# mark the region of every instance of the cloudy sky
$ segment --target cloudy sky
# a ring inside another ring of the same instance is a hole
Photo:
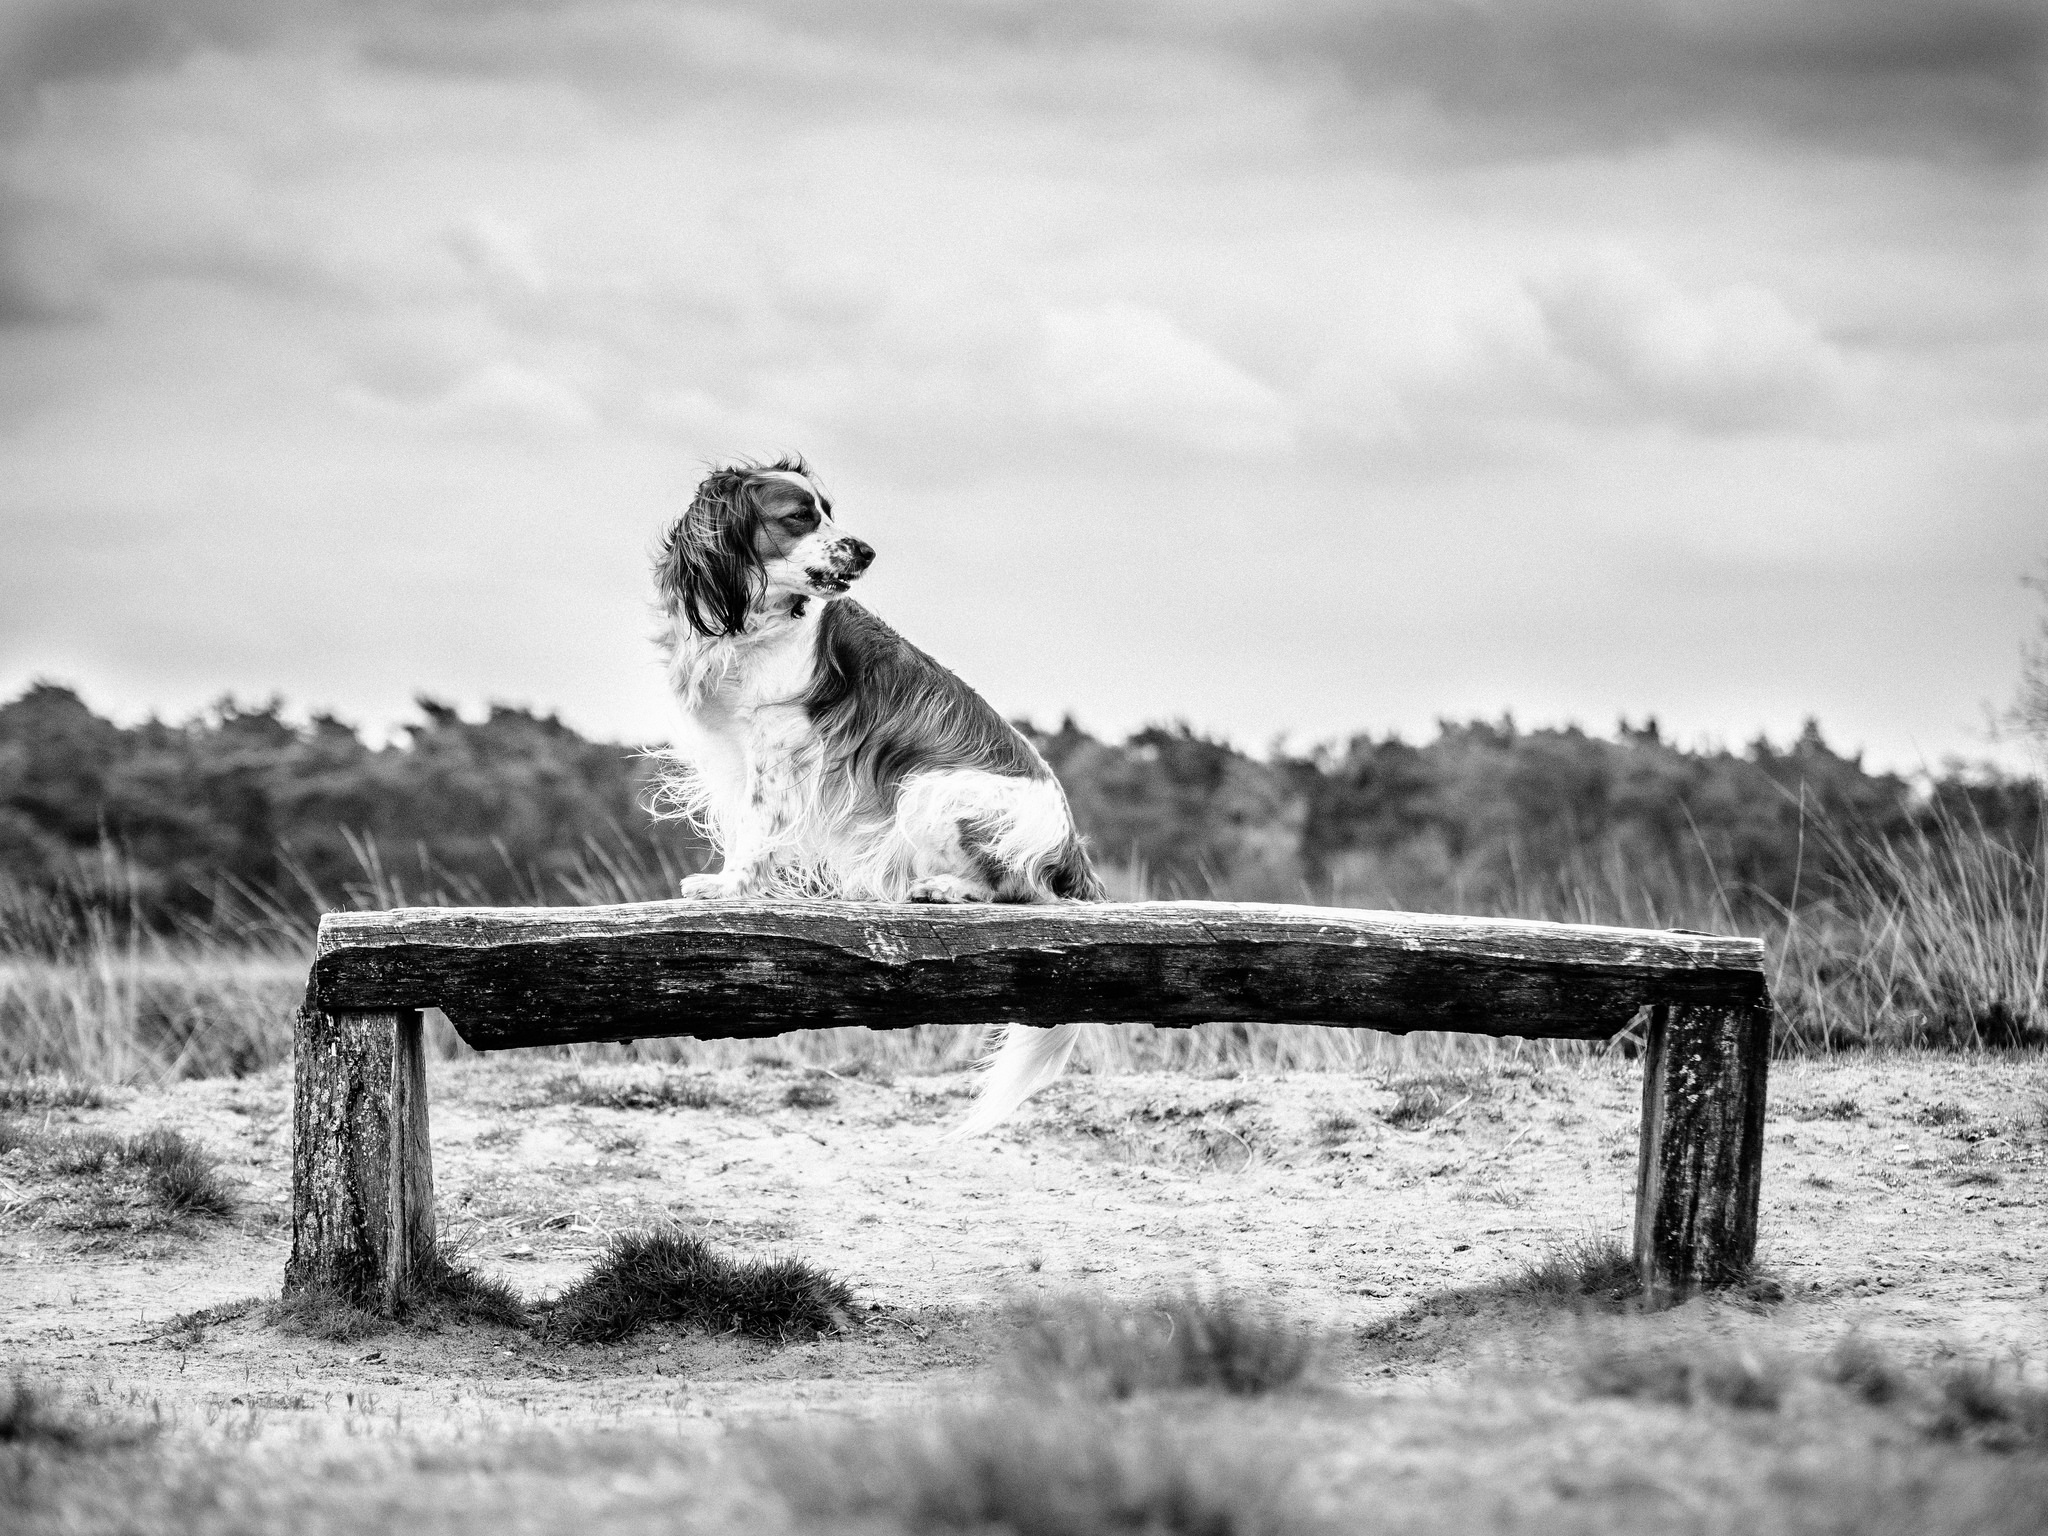
[[[589,732],[656,740],[671,721],[649,643],[647,553],[709,459],[803,450],[880,557],[860,596],[1007,710],[1114,732],[1177,716],[1255,747],[1511,710],[1528,724],[1655,714],[1683,740],[1785,736],[1808,714],[1886,766],[1983,754],[1984,705],[2007,700],[2038,604],[2018,580],[2048,557],[2048,313],[2042,12],[2026,0],[1071,0],[775,0],[721,7],[625,0],[0,0],[0,697],[50,676],[120,715],[183,714],[230,690],[392,724],[415,693],[552,708]]]

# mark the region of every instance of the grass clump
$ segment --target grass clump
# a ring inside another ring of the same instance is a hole
[[[1685,1406],[1713,1403],[1744,1411],[1775,1411],[1782,1400],[1790,1373],[1781,1362],[1745,1348],[1725,1345],[1660,1343],[1647,1345],[1615,1344],[1597,1351],[1578,1366],[1579,1385],[1590,1395],[1628,1398]]]
[[[1555,1244],[1498,1287],[1503,1297],[1544,1303],[1616,1308],[1641,1305],[1645,1300],[1639,1269],[1631,1248],[1612,1235],[1589,1233]],[[1784,1283],[1769,1270],[1754,1263],[1708,1293],[1755,1311],[1785,1301]]]
[[[15,1077],[0,1083],[0,1110],[17,1112],[36,1109],[97,1109],[106,1107],[110,1100],[108,1091],[99,1084],[72,1080],[64,1075],[40,1076],[31,1074]]]
[[[1896,1364],[1882,1349],[1854,1333],[1841,1340],[1820,1365],[1819,1375],[1872,1406],[1903,1412],[1930,1440],[1969,1444],[1993,1451],[2048,1450],[2048,1388],[2026,1382],[2017,1368],[2007,1373],[1991,1362],[1961,1362],[1932,1377],[1916,1376]]]
[[[133,1139],[122,1150],[122,1159],[145,1170],[150,1197],[159,1208],[173,1215],[233,1216],[238,1206],[237,1196],[221,1175],[217,1160],[201,1146],[174,1129],[158,1127]]]
[[[438,1255],[419,1265],[400,1292],[393,1316],[384,1316],[337,1287],[311,1284],[290,1291],[266,1308],[266,1320],[281,1331],[334,1343],[354,1343],[404,1326],[427,1330],[481,1323],[516,1328],[530,1325],[529,1311],[511,1287]]]
[[[1164,1298],[1134,1311],[1115,1310],[1094,1299],[1073,1298],[1027,1317],[1014,1349],[1015,1362],[1029,1381],[1116,1400],[1126,1400],[1141,1393],[1194,1390],[1248,1397],[1301,1386],[1318,1354],[1315,1340],[1283,1319],[1233,1298]]]
[[[789,1437],[757,1447],[764,1478],[796,1513],[815,1519],[860,1522],[859,1529],[1008,1533],[1014,1536],[1267,1536],[1306,1527],[1288,1492],[1289,1457],[1187,1430],[1161,1417],[1012,1406],[968,1414],[855,1428],[833,1436]]]
[[[286,1293],[267,1308],[267,1321],[281,1332],[333,1343],[353,1343],[387,1332],[394,1326],[394,1322],[360,1306],[338,1289],[325,1286],[306,1286]]]
[[[48,1173],[76,1179],[118,1180],[122,1174],[141,1174],[141,1204],[150,1209],[143,1225],[175,1221],[184,1217],[231,1217],[240,1206],[236,1191],[220,1170],[218,1160],[194,1139],[163,1125],[126,1139],[99,1131],[51,1135],[17,1121],[0,1120],[0,1152],[23,1150]],[[125,1197],[117,1190],[104,1190],[84,1207],[60,1218],[60,1224],[84,1230],[110,1230],[136,1226],[132,1189]]]
[[[1911,1386],[1909,1378],[1882,1350],[1860,1335],[1852,1333],[1841,1340],[1822,1362],[1820,1375],[1873,1406],[1887,1406],[1906,1398]]]
[[[247,1298],[178,1314],[162,1326],[157,1336],[173,1348],[181,1350],[196,1347],[204,1343],[209,1330],[216,1325],[234,1321],[262,1309],[265,1303],[259,1298]]]
[[[791,1084],[785,1091],[781,1101],[785,1107],[807,1110],[827,1108],[837,1103],[837,1093],[826,1084],[812,1079],[806,1079]]]
[[[1471,1101],[1484,1088],[1484,1083],[1461,1073],[1431,1072],[1396,1078],[1388,1085],[1396,1093],[1396,1103],[1381,1117],[1389,1124],[1401,1129],[1413,1129],[1440,1119]]]
[[[430,1326],[484,1323],[507,1327],[524,1327],[529,1321],[527,1306],[507,1283],[486,1277],[439,1254],[416,1267],[400,1294],[397,1312],[399,1321]]]
[[[2048,1450],[2048,1388],[2031,1385],[2014,1375],[2009,1379],[1990,1363],[1966,1363],[1951,1368],[1937,1379],[1932,1413],[1926,1424],[1927,1434],[1936,1439],[1970,1442],[1997,1451]]]
[[[58,1411],[49,1397],[18,1378],[10,1382],[4,1397],[0,1397],[0,1445],[15,1446],[37,1445],[65,1449],[74,1448],[83,1442],[89,1432],[78,1421]]]
[[[1794,1107],[1791,1112],[1794,1118],[1805,1121],[1821,1120],[1836,1121],[1846,1121],[1858,1119],[1862,1112],[1856,1099],[1846,1096],[1826,1101]]]
[[[1641,1276],[1630,1248],[1617,1238],[1605,1234],[1587,1233],[1555,1243],[1501,1286],[1503,1296],[1548,1304],[1588,1304],[1619,1306],[1642,1297]]]
[[[142,1443],[155,1435],[159,1426],[154,1423],[144,1425],[89,1423],[66,1411],[52,1395],[16,1376],[0,1394],[0,1448],[17,1456],[40,1451],[73,1452],[124,1448]]]
[[[621,1080],[591,1079],[574,1072],[553,1079],[543,1087],[543,1103],[626,1110],[702,1109],[724,1106],[738,1107],[698,1075],[683,1073],[665,1073],[652,1079],[638,1077]]]
[[[615,1342],[649,1326],[667,1323],[714,1333],[735,1332],[778,1341],[805,1340],[845,1328],[855,1301],[847,1285],[800,1259],[742,1260],[721,1253],[695,1235],[667,1229],[620,1235],[592,1271],[563,1294],[546,1319],[545,1332],[575,1343]]]

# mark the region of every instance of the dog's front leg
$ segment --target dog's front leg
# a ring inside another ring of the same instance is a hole
[[[766,894],[775,887],[778,860],[785,847],[795,811],[793,757],[786,751],[749,752],[742,802],[726,821],[728,830],[722,870],[691,875],[681,882],[679,893],[683,899],[702,900],[742,899]]]

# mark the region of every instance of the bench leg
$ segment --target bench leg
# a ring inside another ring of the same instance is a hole
[[[1653,1007],[1644,1060],[1644,1090],[1634,1244],[1634,1255],[1645,1294],[1655,1300],[1672,1300],[1739,1280],[1754,1259],[1757,1234],[1771,1021],[1769,1006],[1709,1008]]]
[[[325,1013],[306,1008],[298,1015],[294,1119],[292,1250],[284,1278],[287,1293],[313,1288],[333,1289],[357,1304],[395,1313],[406,1282],[435,1256],[436,1241],[420,1012]]]

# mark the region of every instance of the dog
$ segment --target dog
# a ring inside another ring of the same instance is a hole
[[[672,813],[697,825],[722,855],[722,867],[681,881],[684,900],[724,900],[791,894],[858,900],[946,903],[1096,901],[1105,895],[1058,781],[1037,749],[971,688],[846,594],[876,557],[870,545],[840,529],[827,493],[801,457],[739,462],[708,473],[656,556],[656,576],[666,673],[687,727],[660,792]],[[1047,1029],[1012,1025],[956,1138],[985,1132],[1062,1071],[1075,1045],[1077,1024]]]

